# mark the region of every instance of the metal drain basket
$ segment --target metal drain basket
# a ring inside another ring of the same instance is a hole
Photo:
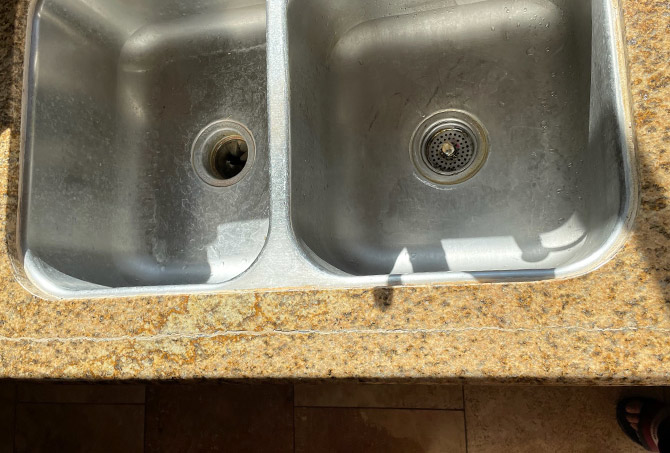
[[[424,119],[414,132],[410,144],[410,154],[419,174],[424,178],[434,183],[447,185],[461,183],[472,177],[481,169],[487,158],[489,147],[488,133],[481,122],[474,116],[462,110],[451,109],[437,112]]]

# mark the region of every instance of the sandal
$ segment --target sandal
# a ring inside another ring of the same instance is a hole
[[[616,416],[619,426],[629,438],[647,450],[653,452],[659,452],[658,445],[658,425],[670,415],[670,408],[665,404],[655,400],[646,398],[627,398],[620,401],[617,405]],[[626,408],[630,403],[636,401],[640,403],[640,409],[638,426],[637,430],[633,428],[627,418],[627,413]]]

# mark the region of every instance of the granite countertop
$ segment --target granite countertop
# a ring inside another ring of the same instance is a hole
[[[45,301],[31,295],[16,282],[13,270],[19,162],[20,98],[27,0],[8,0],[0,3],[0,237],[0,377],[129,379],[134,378],[333,378],[464,380],[471,382],[531,382],[667,384],[670,374],[670,4],[664,0],[623,0],[638,147],[638,159],[641,182],[641,206],[631,238],[613,260],[589,275],[573,280],[514,284],[493,284],[360,290],[271,292],[97,300]]]

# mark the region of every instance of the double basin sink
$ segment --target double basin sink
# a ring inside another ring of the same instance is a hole
[[[32,7],[26,56],[18,242],[26,287],[44,298],[69,298],[307,287],[320,288],[503,281],[526,281],[574,277],[591,271],[607,261],[624,242],[637,206],[637,185],[620,8],[617,0],[438,0],[434,1],[230,0],[37,0]]]

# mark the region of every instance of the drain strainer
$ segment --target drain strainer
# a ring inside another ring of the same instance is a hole
[[[438,172],[446,174],[456,173],[466,168],[471,162],[475,155],[476,150],[474,141],[467,131],[458,127],[452,127],[438,131],[428,142],[425,151],[427,163]]]
[[[412,137],[410,148],[411,157],[420,175],[434,183],[443,184],[457,184],[470,178],[481,169],[488,155],[488,134],[479,120],[465,111],[452,109],[438,112],[426,118],[415,131]]]

